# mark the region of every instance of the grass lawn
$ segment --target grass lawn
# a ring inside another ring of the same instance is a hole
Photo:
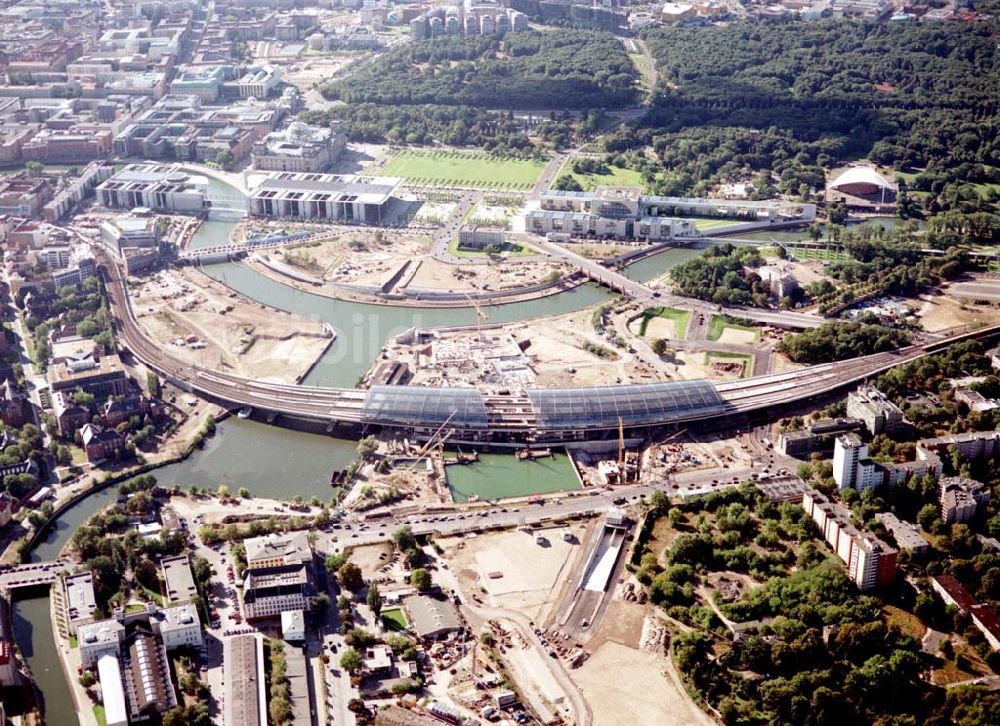
[[[71,649],[74,649],[78,647],[78,642],[76,636],[70,635],[69,638],[69,644]]]
[[[742,377],[747,378],[752,374],[753,358],[750,354],[746,354],[718,351],[710,351],[705,354],[704,365],[709,366],[715,361],[744,361],[744,367]]]
[[[887,605],[882,608],[889,626],[896,626],[904,633],[918,639],[922,638],[926,630],[926,626],[914,615],[895,606]]]
[[[502,257],[515,257],[536,254],[536,250],[529,246],[513,242],[505,242],[500,252],[495,253]],[[487,256],[489,253],[484,251],[466,250],[462,250],[458,249],[458,239],[453,239],[449,244],[449,252],[457,257],[465,257],[470,258]]]
[[[408,630],[409,624],[401,608],[392,608],[387,610],[383,610],[380,615],[383,625],[390,630]]]
[[[720,315],[713,315],[709,323],[709,329],[707,335],[708,340],[714,342],[718,341],[722,336],[726,328],[753,333],[755,337],[755,342],[758,342],[760,338],[760,328],[738,324],[729,320],[726,316]]]
[[[107,722],[106,721],[105,709],[103,705],[95,705],[93,708],[93,712],[98,726],[106,726]]]
[[[791,246],[787,248],[790,254],[794,259],[801,260],[818,260],[825,263],[841,262],[845,262],[851,259],[849,255],[840,248],[833,249],[821,248],[798,248]]]
[[[685,339],[688,326],[691,315],[691,311],[677,309],[666,307],[660,308],[651,308],[644,311],[644,316],[640,328],[640,336],[645,336],[647,327],[650,320],[656,317],[661,317],[673,321],[676,339]]]
[[[642,53],[628,53],[628,56],[635,67],[642,81],[643,87],[649,92],[652,78],[652,69],[646,56]]]
[[[544,169],[545,163],[529,159],[506,158],[496,157],[484,152],[471,152],[451,150],[433,150],[408,149],[393,152],[379,175],[403,177],[407,182],[431,186],[443,186],[472,187],[486,189],[501,189],[530,190]]]
[[[716,218],[684,217],[693,222],[697,231],[705,231],[750,223],[746,220]]]
[[[564,175],[570,176],[577,180],[585,191],[593,191],[602,185],[638,187],[645,192],[647,190],[641,174],[634,170],[609,166],[609,174],[580,174],[572,171],[573,157],[569,157],[556,176],[556,179]]]

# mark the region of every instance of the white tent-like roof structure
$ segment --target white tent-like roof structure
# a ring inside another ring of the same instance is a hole
[[[893,190],[894,186],[874,169],[867,166],[856,166],[848,169],[839,175],[829,186],[835,189],[857,185],[871,185],[882,189]]]

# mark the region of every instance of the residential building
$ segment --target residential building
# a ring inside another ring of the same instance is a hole
[[[263,641],[258,634],[248,634],[224,638],[223,644],[224,691],[223,722],[224,726],[267,726],[268,720],[264,668]]]
[[[872,534],[859,530],[851,523],[849,510],[814,489],[803,493],[802,506],[818,527],[823,537],[846,565],[850,579],[863,591],[891,584],[895,577],[895,568],[898,552]]]
[[[979,463],[1000,458],[1000,431],[985,431],[948,435],[936,438],[924,439],[918,442],[918,457],[921,450],[928,452],[932,451],[939,456],[947,455],[952,446],[956,448],[962,458],[972,463]]]
[[[107,354],[96,357],[94,353],[87,353],[65,361],[56,362],[49,366],[48,372],[49,386],[53,392],[65,391],[72,392],[79,388],[98,397],[115,396],[125,396],[128,392],[128,378],[117,354]]]
[[[890,512],[880,512],[875,514],[875,519],[883,525],[892,536],[900,550],[908,550],[918,557],[926,554],[930,546],[928,541],[922,536],[920,528],[914,524],[900,519]]]
[[[450,600],[443,596],[439,595],[418,594],[405,598],[403,604],[414,632],[422,640],[441,640],[461,631],[464,627],[457,610]]]
[[[301,122],[293,122],[286,130],[271,132],[254,144],[252,152],[253,166],[257,170],[319,173],[337,161],[343,151],[346,143],[346,135],[338,128],[310,126]]]
[[[864,385],[848,394],[846,413],[849,417],[862,420],[869,431],[872,435],[885,434],[891,436],[899,432],[904,424],[902,411],[880,391],[871,385]]]
[[[858,467],[861,460],[867,458],[868,450],[867,445],[863,444],[859,436],[853,433],[846,433],[837,436],[835,440],[833,464],[833,476],[835,481],[840,489],[855,488],[858,478]]]
[[[776,446],[777,450],[786,456],[803,457],[815,452],[832,451],[834,446],[834,441],[837,435],[858,430],[862,426],[862,422],[856,419],[838,419],[834,420],[817,422],[806,429],[789,431],[783,431],[778,434]]]
[[[125,440],[122,434],[114,429],[103,429],[88,423],[81,428],[82,442],[89,462],[94,462],[111,458],[125,447]]]
[[[990,490],[987,485],[966,477],[955,476],[941,478],[938,483],[938,494],[941,517],[946,524],[959,523],[967,523],[972,521],[980,507],[985,507],[990,501]]]
[[[161,560],[160,565],[165,585],[165,601],[170,604],[183,603],[189,603],[198,593],[191,567],[190,561],[187,555],[179,555],[171,557],[166,557]]]
[[[73,575],[66,575],[62,579],[64,612],[66,626],[70,635],[76,636],[78,627],[95,621],[94,614],[97,610],[93,581],[93,575],[89,571]]]
[[[1000,620],[995,611],[988,607],[979,603],[953,575],[945,575],[931,576],[931,585],[934,590],[942,599],[946,605],[954,606],[969,616],[973,624],[983,635],[993,650],[1000,650]]]
[[[250,191],[250,209],[252,214],[267,217],[317,220],[352,224],[380,225],[386,222],[390,207],[403,180],[393,177],[364,177],[352,175],[339,175],[284,172],[272,172]]]

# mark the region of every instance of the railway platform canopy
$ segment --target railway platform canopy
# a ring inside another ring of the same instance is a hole
[[[620,423],[627,428],[665,424],[726,413],[727,405],[712,382],[704,380],[662,382],[651,384],[558,389],[533,389],[528,391],[528,397],[536,414],[539,430],[604,430],[616,428]]]
[[[528,409],[538,431],[592,431],[617,429],[619,423],[626,428],[660,425],[723,414],[729,408],[712,382],[702,380],[665,382],[654,384],[556,389],[531,389],[524,395],[485,398],[476,388],[436,388],[380,385],[372,387],[365,397],[360,421],[366,425],[428,428],[439,427],[469,431],[486,431],[491,423],[504,419],[504,413],[498,409],[501,403],[517,404],[517,408]]]

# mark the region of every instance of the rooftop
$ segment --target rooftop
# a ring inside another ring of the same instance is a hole
[[[189,559],[185,554],[180,556],[163,558],[161,565],[165,582],[167,602],[186,602],[198,594],[194,580]]]
[[[448,599],[442,596],[420,595],[414,595],[405,599],[404,604],[409,614],[414,631],[421,637],[435,637],[441,634],[461,629],[462,625],[455,607]]]

